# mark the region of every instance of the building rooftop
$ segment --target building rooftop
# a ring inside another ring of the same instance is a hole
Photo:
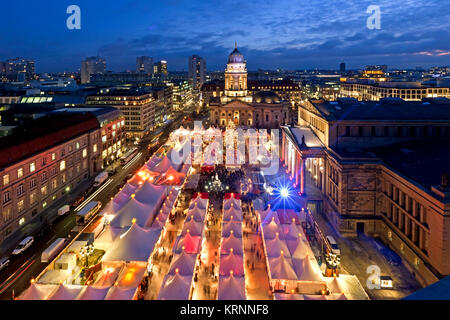
[[[359,101],[353,98],[339,98],[338,101],[312,100],[311,103],[324,118],[330,121],[343,120],[381,121],[423,121],[450,121],[450,100],[434,99],[426,99],[422,101],[407,101],[397,98],[385,98],[378,101]]]
[[[91,131],[99,127],[99,123],[94,115],[87,113],[85,114],[54,114],[35,120],[31,125],[27,125],[23,127],[19,127],[10,135],[0,139],[0,170],[8,166],[58,145],[76,137]]]

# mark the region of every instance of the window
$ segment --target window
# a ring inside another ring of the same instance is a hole
[[[98,148],[97,149],[97,144],[94,144],[93,147],[93,152],[96,153]]]
[[[60,166],[60,171],[64,171],[66,168],[66,164],[65,160],[63,161],[61,161]]]
[[[22,212],[23,211],[25,207],[24,204],[24,200],[19,200],[17,204],[18,212]]]
[[[19,168],[17,171],[17,178],[19,178],[23,177],[23,168]]]
[[[30,194],[30,204],[34,204],[37,200],[36,196],[36,192],[34,192]]]
[[[87,149],[83,149],[82,156],[84,158],[88,157],[87,156]]]
[[[35,163],[34,162],[30,164],[30,171],[31,173],[35,171],[36,170]]]
[[[10,201],[11,200],[10,196],[10,192],[8,191],[4,193],[4,203],[6,203]]]
[[[24,191],[24,187],[23,184],[20,184],[17,189],[17,196],[19,196],[23,195]]]
[[[78,141],[76,144],[76,149],[78,150],[80,147],[80,145]]]
[[[43,186],[41,189],[41,194],[44,196],[48,195],[47,194],[47,186]]]
[[[32,189],[36,187],[36,179],[34,178],[30,180],[30,189]]]
[[[46,181],[47,179],[47,172],[43,172],[41,176],[41,181]]]
[[[3,220],[6,222],[10,221],[12,218],[11,210],[8,206],[8,208],[4,208],[2,211]]]
[[[21,226],[25,224],[25,219],[23,216],[19,221],[19,225]]]
[[[55,179],[53,179],[51,184],[53,189],[56,189],[57,187],[57,180]]]
[[[3,184],[4,186],[8,185],[10,181],[9,178],[9,174],[5,175],[3,177]]]
[[[42,158],[42,166],[45,166],[47,163],[47,159],[46,158]]]
[[[56,160],[56,154],[54,153],[52,153],[51,157],[52,161]]]

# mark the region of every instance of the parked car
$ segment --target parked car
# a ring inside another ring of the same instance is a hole
[[[34,237],[30,236],[22,240],[12,253],[14,255],[19,255],[26,251],[27,249],[31,247],[34,242]]]
[[[326,238],[332,250],[332,253],[338,256],[340,256],[340,250],[338,246],[336,241],[335,240],[332,236],[327,236]]]
[[[3,257],[5,258],[0,259],[0,271],[4,269],[8,266],[10,262],[9,258]]]

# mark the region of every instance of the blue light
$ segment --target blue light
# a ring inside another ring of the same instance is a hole
[[[290,194],[288,189],[286,188],[282,188],[280,191],[280,195],[284,198],[288,198]]]

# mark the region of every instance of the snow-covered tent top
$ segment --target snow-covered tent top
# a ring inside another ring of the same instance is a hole
[[[168,273],[174,275],[177,271],[177,269],[181,276],[192,276],[194,272],[195,263],[196,263],[197,254],[189,254],[184,250],[183,249],[181,253],[174,256]]]
[[[54,291],[57,286],[55,285],[49,285],[32,283],[30,287],[19,297],[19,300],[44,300]]]
[[[302,239],[303,237],[303,233],[295,223],[293,223],[289,224],[281,225],[282,233],[282,238],[286,240],[293,240]]]
[[[68,285],[60,284],[57,288],[51,295],[48,299],[51,300],[60,300],[58,301],[67,300],[75,300],[76,298],[80,293],[83,287],[82,286]]]
[[[107,294],[105,298],[105,300],[109,300],[122,301],[132,300],[136,292],[136,289],[122,289],[116,286],[112,287],[111,287]]]
[[[203,223],[197,222],[194,219],[188,218],[189,220],[185,222],[184,227],[183,225],[182,235],[187,235],[185,234],[189,233],[193,236],[202,236],[203,227]]]
[[[125,195],[131,196],[131,194],[132,194],[136,191],[137,187],[138,186],[135,186],[129,183],[127,183],[122,189],[120,193],[127,194]]]
[[[280,257],[274,258],[269,258],[269,265],[270,269],[271,279],[290,280],[297,280],[297,276],[293,268],[291,259],[282,255],[278,256]]]
[[[170,191],[168,196],[171,201],[175,201],[177,198],[179,193],[180,192],[174,189],[173,189],[171,190]]]
[[[301,260],[297,259],[293,259],[293,265],[295,270],[297,274],[298,279],[304,281],[314,281],[323,282],[324,280],[321,273],[320,269],[318,265],[314,265],[313,260],[315,258],[310,258],[309,254],[308,256]]]
[[[291,255],[288,248],[286,244],[283,240],[281,240],[279,236],[274,237],[276,238],[270,240],[266,240],[265,244],[266,246],[267,256],[270,258],[274,258],[278,257],[282,254],[283,254],[287,257],[291,257]]]
[[[178,273],[174,275],[166,275],[163,283],[164,283],[160,291],[157,300],[188,300],[189,298],[191,283],[192,279],[192,275],[184,277]]]
[[[259,213],[261,220],[261,221],[265,221],[264,220],[269,214],[273,214],[273,211],[271,209],[270,203],[268,207],[266,210],[257,211],[257,213]]]
[[[230,236],[222,240],[221,251],[222,254],[229,254],[232,249],[234,254],[243,255],[243,245],[242,238],[238,238],[234,236],[234,232],[232,231],[231,230]]]
[[[135,196],[137,200],[145,204],[148,204],[154,206],[159,206],[162,202],[166,195],[167,189],[166,187],[160,186],[155,185],[148,181],[146,181],[136,192]]]
[[[129,202],[118,211],[117,214],[110,224],[114,228],[126,228],[132,225],[133,218],[139,226],[144,227],[153,220],[152,214],[154,211],[154,207],[143,203],[139,201],[136,198],[132,198]]]
[[[327,278],[326,280],[327,284],[327,287],[331,293],[336,294],[341,294],[346,292],[345,289],[345,285],[341,279],[342,278],[334,277],[330,279]]]
[[[218,300],[234,300],[239,301],[246,300],[245,287],[245,280],[244,276],[234,276],[234,274],[230,274],[230,276],[226,277],[220,277],[219,281],[218,294]]]
[[[185,174],[177,171],[171,166],[166,172],[166,173],[161,174],[157,181],[158,184],[165,185],[170,185],[177,186],[182,184],[185,177]]]
[[[281,231],[282,231],[278,225],[273,221],[270,223],[262,226],[264,237],[266,240],[270,239],[274,239],[277,235],[281,236]]]
[[[155,155],[151,157],[149,161],[148,161],[146,166],[148,170],[152,171],[154,170],[152,170],[154,166],[158,164],[162,159]]]
[[[152,251],[160,236],[161,229],[151,229],[147,230],[142,228],[135,223],[129,228],[129,230],[114,241],[114,243],[110,250],[106,253],[102,259],[103,262],[114,261],[148,261]]]
[[[180,237],[178,238],[174,247],[174,253],[178,254],[183,252],[184,247],[184,251],[188,254],[192,254],[199,253],[202,237],[198,236],[193,236],[189,233],[187,233],[184,237]]]
[[[223,220],[225,221],[229,221],[231,220],[240,222],[243,221],[243,213],[241,207],[237,207],[232,204],[228,209],[224,209],[224,213]]]
[[[238,238],[242,238],[242,224],[238,222],[230,221],[226,222],[224,222],[222,228],[222,237],[224,237],[225,238],[230,236],[231,232],[232,231],[233,231],[233,235]]]
[[[160,228],[162,229],[165,225],[166,221],[165,220],[161,220],[158,215],[154,220],[152,224],[152,228]]]
[[[233,197],[232,197],[229,199],[224,200],[223,205],[224,210],[227,210],[233,206],[233,207],[237,208],[241,208],[241,200],[236,199]]]
[[[292,258],[299,259],[304,259],[307,255],[312,256],[313,256],[313,254],[309,244],[306,239],[302,238],[301,238],[297,240],[286,240],[286,243],[288,247],[291,254]]]
[[[108,202],[101,212],[103,216],[104,215],[106,214],[109,216],[115,216],[118,211],[130,200],[130,197],[124,194],[120,195],[121,194],[117,194],[113,199]]]
[[[243,259],[242,255],[237,254],[230,252],[232,253],[230,253],[226,255],[221,255],[220,260],[220,272],[219,272],[221,276],[226,276],[230,275],[230,272],[233,271],[235,276],[243,276],[244,274],[244,270]]]
[[[87,286],[83,288],[83,289],[76,299],[77,300],[84,300],[93,301],[104,300],[110,288],[106,287],[106,288],[95,287],[91,286]]]

